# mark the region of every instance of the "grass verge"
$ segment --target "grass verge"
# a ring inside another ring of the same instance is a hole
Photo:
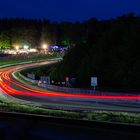
[[[35,86],[37,85],[35,84],[34,84],[24,79],[20,74],[20,72],[16,71],[12,73],[14,74],[13,75],[20,81],[25,84],[31,85],[32,87],[32,85]]]
[[[30,105],[25,104],[13,101],[9,101],[8,99],[0,98],[0,111],[14,112],[27,113],[42,115],[52,116],[59,117],[74,119],[86,120],[95,121],[100,121],[113,122],[124,123],[135,124],[140,125],[140,114],[127,113],[113,112],[100,111],[84,112],[73,112],[60,110],[56,110],[48,109],[45,107],[41,107]]]
[[[53,56],[38,56],[26,58],[23,59],[23,58],[14,59],[10,60],[8,59],[4,60],[0,60],[0,66],[4,65],[13,64],[25,62],[32,61],[46,60],[48,59],[57,58],[55,55]]]
[[[21,75],[19,71],[16,71],[13,73],[14,75],[18,80],[19,81],[22,83],[23,83],[37,89],[45,90],[46,92],[47,89],[39,86],[36,84],[30,82],[24,79]]]
[[[0,98],[0,111],[13,112],[28,113],[41,115],[54,116],[68,118],[79,119],[84,117],[84,114],[75,112],[70,112],[61,110],[57,110],[47,109],[46,107],[42,107],[31,105],[26,104],[15,101],[9,101],[8,99]]]

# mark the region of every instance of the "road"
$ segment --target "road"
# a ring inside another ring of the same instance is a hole
[[[56,92],[47,90],[36,87],[22,83],[13,77],[12,74],[15,71],[28,68],[31,67],[35,67],[40,65],[49,64],[53,62],[47,61],[47,62],[28,64],[15,66],[7,68],[0,70],[0,87],[2,91],[2,94],[6,94],[9,98],[13,98],[15,100],[19,100],[23,102],[30,103],[37,105],[46,106],[50,108],[60,109],[69,110],[77,110],[75,111],[83,110],[81,111],[96,110],[114,111],[131,112],[140,113],[140,94],[136,95],[132,94],[132,95],[104,95],[95,95],[79,94],[75,94]]]

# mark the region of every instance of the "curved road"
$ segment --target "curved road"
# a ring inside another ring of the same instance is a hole
[[[81,111],[96,110],[114,111],[131,112],[140,113],[140,95],[112,95],[100,95],[74,94],[65,93],[49,91],[47,90],[22,83],[12,76],[12,73],[17,70],[25,69],[31,67],[35,67],[41,65],[48,64],[53,62],[48,61],[46,62],[38,63],[15,66],[7,68],[0,70],[0,87],[2,91],[3,94],[7,94],[10,99],[12,98],[16,100],[19,100],[23,102],[35,104],[36,105],[47,106],[51,108],[61,109],[68,110],[83,110]]]

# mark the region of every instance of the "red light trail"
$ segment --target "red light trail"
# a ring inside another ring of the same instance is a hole
[[[20,67],[15,67],[6,69],[4,70],[0,70],[0,88],[5,92],[8,94],[13,95],[31,96],[35,96],[50,97],[63,97],[78,98],[101,99],[111,99],[118,100],[116,99],[127,100],[140,100],[140,95],[101,95],[93,94],[95,95],[81,94],[72,94],[68,93],[56,92],[40,89],[34,88],[28,85],[22,83],[16,80],[11,76],[12,72],[16,71],[18,69],[22,68],[22,66],[18,66]],[[16,85],[14,86],[22,89],[20,90],[18,90],[11,85]]]

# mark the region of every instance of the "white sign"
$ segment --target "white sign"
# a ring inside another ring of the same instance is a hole
[[[35,80],[35,74],[27,73],[27,77],[31,79]]]
[[[50,77],[48,76],[41,76],[40,79],[42,81],[45,83],[50,84]]]
[[[98,85],[97,81],[97,77],[91,77],[91,86],[97,86]]]

